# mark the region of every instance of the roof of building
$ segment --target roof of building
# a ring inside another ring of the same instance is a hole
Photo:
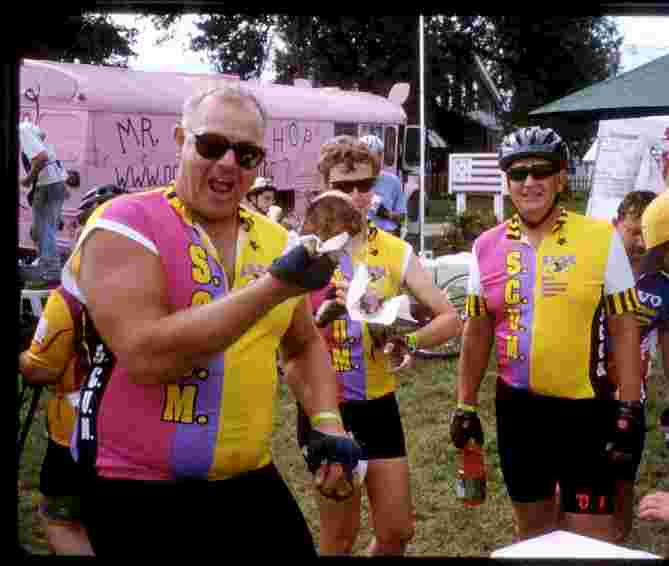
[[[569,117],[596,120],[665,115],[669,114],[669,55],[665,55],[620,75],[592,85],[531,111],[530,116],[538,117],[559,114]]]

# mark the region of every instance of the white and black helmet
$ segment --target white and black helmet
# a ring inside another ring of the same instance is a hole
[[[505,172],[514,161],[529,157],[536,157],[545,159],[553,163],[559,163],[561,168],[566,167],[569,157],[569,153],[567,145],[561,137],[552,129],[533,126],[518,129],[506,136],[499,147],[499,168]]]
[[[383,153],[384,149],[384,145],[382,140],[378,136],[370,134],[361,137],[359,141],[365,144],[371,152],[375,154],[379,153]]]

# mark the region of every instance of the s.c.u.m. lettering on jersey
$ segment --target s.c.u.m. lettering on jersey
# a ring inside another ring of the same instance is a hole
[[[520,310],[519,305],[523,302],[521,284],[520,279],[514,277],[522,272],[521,252],[517,251],[510,251],[506,257],[506,272],[509,277],[506,282],[504,292],[505,310],[508,314],[509,328],[510,332],[506,338],[506,355],[508,359],[513,360],[518,359],[520,355],[519,350],[519,335],[516,333],[521,330],[519,322],[520,320]]]
[[[350,346],[351,342],[347,333],[347,325],[345,319],[339,319],[332,322],[332,335],[336,346],[331,349],[331,359],[334,370],[338,372],[344,372],[353,370],[352,357],[352,352]]]
[[[94,474],[97,454],[97,432],[96,421],[98,409],[103,393],[116,362],[115,357],[100,338],[92,322],[88,321],[87,326],[87,350],[92,353],[90,357],[91,366],[87,376],[82,384],[75,436],[75,449],[78,461],[82,464],[84,469]]]
[[[184,424],[206,424],[207,420],[206,416],[195,414],[195,410],[198,390],[198,384],[171,384],[166,386],[162,411],[161,416],[161,420],[168,422],[172,422]]]

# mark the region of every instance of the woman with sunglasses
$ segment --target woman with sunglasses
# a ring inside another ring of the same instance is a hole
[[[409,244],[365,221],[359,234],[353,238],[351,253],[340,260],[329,289],[312,293],[312,307],[316,312],[327,294],[335,297],[342,316],[328,324],[322,330],[338,380],[339,407],[345,428],[361,443],[368,462],[365,482],[374,534],[368,550],[370,555],[402,555],[413,535],[414,526],[405,438],[396,397],[396,371],[408,363],[412,351],[419,347],[433,347],[460,333],[461,323],[456,313],[422,267]],[[386,342],[382,336],[372,335],[366,322],[352,320],[345,308],[347,289],[356,269],[364,264],[373,276],[371,290],[380,301],[401,294],[404,287],[434,313],[432,322],[414,333]],[[380,170],[380,163],[363,143],[352,137],[340,136],[322,147],[319,162],[322,188],[346,194],[365,220],[372,200],[372,188]],[[320,516],[320,554],[350,554],[360,529],[361,487],[356,487],[354,497],[338,502],[318,496]],[[297,442],[303,445],[311,427],[303,407],[298,407]],[[297,377],[289,373],[288,378],[291,383]],[[304,396],[308,403],[310,396],[308,390]]]
[[[501,467],[513,510],[517,541],[537,536],[558,528],[613,541],[617,539],[615,490],[617,480],[633,479],[634,462],[642,437],[643,411],[640,403],[641,379],[639,332],[634,314],[639,305],[632,271],[621,237],[611,224],[566,211],[558,203],[567,186],[568,146],[554,129],[535,127],[517,129],[505,137],[499,149],[499,167],[507,176],[509,193],[517,211],[511,219],[483,233],[473,245],[463,342],[458,370],[458,405],[451,422],[451,439],[459,449],[472,439],[482,443],[483,431],[477,412],[478,392],[495,343],[497,367],[496,398],[496,428]],[[620,376],[618,401],[613,399],[598,386],[607,361],[599,325],[605,319],[616,348],[610,353]],[[554,499],[559,483],[561,515]]]
[[[92,367],[81,387],[81,401],[72,450],[88,479],[82,503],[84,521],[96,556],[122,558],[129,551],[143,559],[201,559],[221,550],[221,543],[251,556],[271,557],[279,549],[295,557],[315,557],[316,551],[311,534],[300,509],[273,462],[271,440],[277,389],[277,349],[300,370],[314,395],[310,408],[320,449],[309,462],[318,489],[327,496],[347,497],[353,490],[347,474],[358,462],[360,449],[332,416],[336,410],[336,379],[311,314],[306,293],[327,285],[336,264],[326,255],[312,257],[302,245],[288,249],[287,230],[263,216],[240,206],[264,156],[266,113],[253,93],[234,83],[201,92],[186,101],[181,123],[174,130],[180,161],[174,184],[113,200],[84,230],[65,269],[64,284],[85,304],[87,345]]]

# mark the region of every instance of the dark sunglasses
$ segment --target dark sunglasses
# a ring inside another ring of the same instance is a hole
[[[511,168],[506,171],[506,174],[509,179],[515,182],[524,182],[530,174],[531,174],[534,179],[538,180],[542,180],[547,178],[559,171],[559,167],[553,164],[541,164],[539,165],[534,165],[530,167],[523,167]]]
[[[254,169],[262,162],[265,157],[265,153],[264,149],[254,144],[246,142],[240,142],[234,143],[222,135],[214,133],[200,133],[188,132],[194,138],[196,150],[201,157],[211,160],[217,160],[221,158],[226,154],[228,150],[232,149],[235,155],[235,158],[240,167],[247,169]]]
[[[376,180],[375,178],[369,178],[369,179],[346,181],[338,181],[330,183],[332,189],[340,191],[350,195],[356,188],[360,194],[368,193],[371,190]]]

